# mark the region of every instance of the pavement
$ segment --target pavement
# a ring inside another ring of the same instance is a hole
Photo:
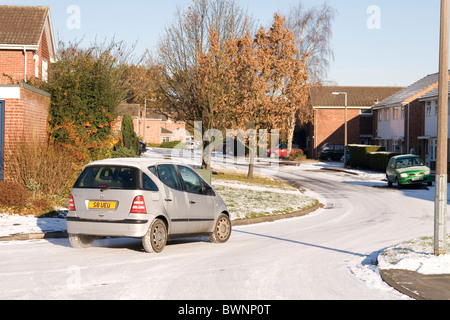
[[[398,291],[416,300],[450,300],[450,274],[446,274],[426,275],[412,271],[396,269],[388,269],[384,270],[380,269],[381,278],[389,285]],[[31,233],[26,233],[14,234],[0,237],[0,241],[15,241],[47,239],[63,238],[67,238],[67,233],[64,231],[58,231]],[[234,223],[234,225],[239,225],[245,223]],[[254,221],[255,224],[262,221]]]

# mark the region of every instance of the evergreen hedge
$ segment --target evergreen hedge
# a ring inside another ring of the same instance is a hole
[[[384,151],[384,147],[378,146],[356,145],[349,145],[350,161],[349,163],[350,167],[367,169],[380,172],[385,172],[388,163],[391,157],[398,155],[398,153],[386,152]]]

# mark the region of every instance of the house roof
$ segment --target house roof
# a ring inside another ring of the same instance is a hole
[[[422,96],[421,96],[419,100],[422,101],[437,99],[439,95],[439,87],[436,87],[436,88]],[[448,85],[449,86],[448,93],[450,97],[450,82],[449,80]]]
[[[403,87],[374,87],[360,86],[362,87],[354,86],[320,86],[318,87],[314,87],[310,90],[311,102],[313,107],[343,107],[345,103],[345,99],[344,95],[333,95],[332,92],[347,92],[348,100],[348,107],[372,107],[377,101],[381,101],[387,97],[403,89]]]
[[[33,7],[35,6],[0,6],[0,44],[23,45],[38,45],[42,34],[46,18],[50,8],[46,6]]]
[[[11,49],[16,47],[27,46],[35,49],[39,46],[43,33],[46,32],[50,56],[52,61],[54,61],[56,54],[56,48],[50,14],[50,8],[47,6],[12,6],[4,5],[0,7],[0,47]]]
[[[432,91],[438,88],[439,72],[434,74],[430,74],[409,86],[387,98],[373,107],[375,108],[405,105],[414,101],[422,97]]]
[[[161,134],[173,134],[173,132],[165,128],[161,127]]]

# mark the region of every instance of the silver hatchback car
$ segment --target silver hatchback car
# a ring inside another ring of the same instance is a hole
[[[210,242],[223,243],[229,239],[231,232],[231,223],[226,205],[209,184],[190,166],[169,161],[160,161],[141,158],[99,160],[88,164],[78,178],[70,194],[69,212],[66,219],[70,242],[73,247],[80,248],[90,247],[96,238],[111,237],[126,237],[141,238],[145,251],[159,253],[164,249],[168,238],[183,237],[198,237],[209,236]]]

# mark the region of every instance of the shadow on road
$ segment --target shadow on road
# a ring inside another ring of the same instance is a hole
[[[241,233],[256,236],[268,238],[280,241],[290,242],[292,243],[301,245],[306,246],[313,247],[321,249],[326,250],[342,253],[356,256],[361,257],[367,257],[367,255],[353,252],[345,250],[334,248],[303,242],[295,240],[287,239],[282,238],[268,235],[260,234],[246,231],[238,230],[233,230],[233,232]]]

